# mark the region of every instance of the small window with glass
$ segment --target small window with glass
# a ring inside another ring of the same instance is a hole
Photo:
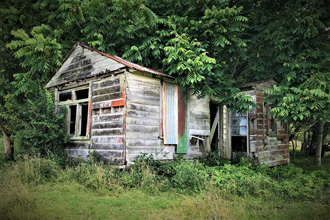
[[[247,113],[239,113],[235,111],[234,110],[231,114],[231,140],[232,150],[235,152],[246,152],[247,150],[247,136],[248,130],[247,121]]]

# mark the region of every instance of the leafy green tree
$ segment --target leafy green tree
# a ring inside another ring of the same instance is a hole
[[[17,0],[6,0],[1,9],[1,22],[7,24],[2,34],[2,46],[6,45],[3,55],[10,49],[10,55],[14,55],[16,59],[11,58],[11,64],[18,62],[12,70],[4,64],[3,71],[7,74],[0,83],[10,85],[10,89],[6,88],[1,94],[3,98],[1,121],[5,121],[2,131],[10,130],[10,136],[21,134],[23,128],[12,125],[15,121],[10,114],[14,114],[17,120],[24,115],[19,109],[22,105],[29,106],[24,99],[31,99],[42,90],[43,86],[60,65],[63,57],[76,41],[83,41],[102,51],[120,55],[127,59],[178,77],[177,82],[201,96],[210,95],[217,97],[223,97],[221,101],[229,105],[247,109],[249,99],[241,95],[237,95],[238,89],[235,80],[230,79],[239,60],[232,54],[242,54],[246,45],[239,35],[244,29],[247,19],[240,15],[242,7],[229,7],[229,1],[191,1],[180,2],[172,0],[155,2],[147,0],[143,1],[129,0],[120,1],[114,0],[60,0],[56,1],[46,0],[31,1]],[[19,138],[8,138],[12,141]]]
[[[330,48],[330,36],[329,29],[330,14],[329,1],[314,0],[308,1],[299,0],[297,1],[290,1],[278,0],[272,1],[260,0],[258,1],[234,1],[235,4],[241,4],[245,7],[244,15],[249,18],[249,27],[247,31],[248,36],[248,50],[247,55],[248,59],[244,63],[245,67],[242,73],[244,78],[248,78],[259,79],[265,77],[273,77],[281,82],[279,86],[274,87],[274,89],[266,92],[269,96],[269,101],[274,104],[272,111],[277,119],[296,124],[296,127],[303,123],[315,124],[316,128],[315,132],[319,135],[316,142],[315,164],[321,165],[321,155],[323,127],[325,123],[330,121],[330,56],[329,52]]]
[[[85,42],[99,50],[124,57],[129,60],[175,76],[178,83],[201,97],[208,95],[219,98],[222,103],[241,110],[246,109],[251,103],[249,99],[243,95],[238,95],[240,84],[244,82],[272,77],[281,82],[279,86],[267,92],[273,105],[273,113],[278,119],[294,123],[303,123],[316,124],[321,130],[324,122],[329,122],[329,26],[329,0],[292,1],[276,0],[272,1],[262,0],[190,0],[186,1],[166,0],[155,1],[145,0],[38,0],[34,1],[16,0],[5,0],[0,10],[0,20],[4,25],[1,30],[0,55],[6,59],[1,62],[0,93],[0,123],[2,131],[14,137],[22,128],[16,126],[15,121],[9,115],[15,113],[20,118],[19,108],[26,103],[25,99],[31,99],[42,90],[44,85],[60,65],[63,57],[77,41]],[[320,164],[318,155],[316,162]]]

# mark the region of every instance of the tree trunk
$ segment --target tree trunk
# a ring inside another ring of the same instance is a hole
[[[11,142],[9,138],[2,125],[0,123],[0,128],[2,132],[3,136],[4,148],[5,159],[8,159],[9,160],[14,158],[14,150]]]
[[[325,122],[318,121],[315,126],[314,133],[315,131],[315,149],[314,164],[318,166],[321,166],[321,156],[322,150],[323,132],[323,128],[325,124]]]
[[[325,145],[327,135],[330,133],[330,122],[328,122],[324,125],[323,130],[323,142],[322,140],[323,144],[321,145]]]
[[[310,145],[309,154],[315,156],[315,151],[317,143],[317,138],[318,130],[317,132],[318,128],[318,123],[314,124],[312,131],[311,141]]]

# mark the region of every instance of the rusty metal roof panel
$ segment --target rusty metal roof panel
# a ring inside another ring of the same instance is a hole
[[[82,46],[83,47],[93,51],[107,57],[112,59],[130,68],[142,71],[151,73],[155,75],[159,75],[174,79],[175,77],[169,75],[143,66],[127,61],[122,58],[117,56],[113,56],[109,54],[102,52],[91,47],[82,43],[77,43],[77,44]]]

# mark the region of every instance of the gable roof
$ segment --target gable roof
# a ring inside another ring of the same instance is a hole
[[[46,87],[51,87],[64,84],[70,82],[89,78],[107,73],[116,71],[122,69],[128,68],[142,71],[150,73],[154,75],[158,75],[170,78],[174,78],[174,77],[164,73],[127,61],[117,56],[113,56],[95,49],[85,44],[78,42],[74,46],[64,60],[62,67],[61,67],[47,84]]]
[[[82,46],[83,47],[93,51],[102,55],[110,58],[114,60],[119,62],[127,67],[138,70],[151,73],[155,75],[159,75],[167,77],[174,78],[174,77],[169,75],[152,69],[127,61],[122,58],[117,56],[113,56],[109,54],[99,51],[85,44],[79,42],[77,44]]]

